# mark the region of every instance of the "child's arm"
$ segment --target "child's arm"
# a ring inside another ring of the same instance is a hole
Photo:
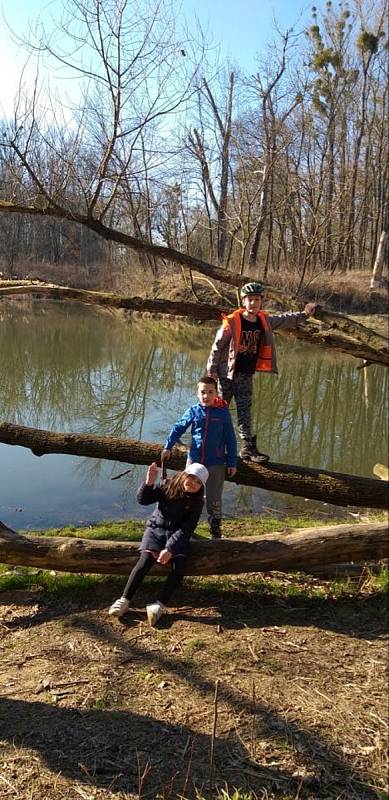
[[[165,548],[164,550],[160,551],[159,555],[157,559],[157,563],[163,564],[163,565],[167,563],[172,559],[172,555],[169,551],[169,550]]]
[[[210,353],[207,364],[207,373],[215,377],[218,377],[221,358],[224,351],[229,346],[231,339],[231,329],[229,324],[222,324],[219,328],[216,334]]]
[[[171,453],[167,454],[166,451],[170,451],[179,439],[181,435],[183,435],[193,421],[193,407],[186,410],[180,420],[174,425],[169,434],[165,443],[163,453],[162,455],[168,459]]]
[[[171,534],[166,543],[166,548],[171,555],[173,556],[180,552],[180,543],[183,539],[186,540],[193,534],[200,518],[203,506],[203,498],[200,498],[191,511],[183,520],[180,527]]]
[[[146,478],[146,482],[145,480],[146,485],[150,486],[154,485],[157,479],[158,475],[158,467],[156,462],[153,462],[148,468]]]
[[[232,477],[236,474],[237,468],[237,442],[235,433],[230,412],[226,409],[225,419],[224,424],[225,446],[227,454],[227,472],[230,477]]]
[[[302,312],[288,312],[280,314],[269,314],[268,319],[273,331],[278,328],[296,328],[299,322],[305,322],[308,317],[314,315],[320,304],[313,302],[306,304]]]
[[[155,485],[158,475],[158,469],[157,465],[154,461],[148,468],[145,481],[139,488],[137,494],[137,501],[142,505],[147,505],[158,502],[161,498],[161,487]]]

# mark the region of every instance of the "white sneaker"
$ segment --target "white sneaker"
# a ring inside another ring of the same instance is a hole
[[[129,601],[125,597],[121,597],[114,602],[109,609],[108,613],[112,616],[120,617],[124,615],[127,611],[129,607]]]
[[[163,604],[158,601],[157,602],[146,606],[147,617],[150,626],[154,627],[164,612],[165,608]]]

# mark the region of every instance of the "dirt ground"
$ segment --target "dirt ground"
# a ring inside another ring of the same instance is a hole
[[[19,590],[0,594],[1,663],[0,668],[0,797],[16,800],[108,800],[128,798],[190,798],[218,796],[233,797],[234,786],[256,798],[348,800],[386,797],[387,687],[386,606],[382,594],[361,592],[355,595],[279,594],[248,577],[231,582],[188,581],[176,596],[176,606],[151,630],[145,622],[144,605],[155,596],[155,582],[146,582],[138,594],[136,606],[122,621],[107,617],[107,605],[120,594],[120,582],[108,581],[95,590],[55,593]],[[215,787],[211,796],[209,782]]]

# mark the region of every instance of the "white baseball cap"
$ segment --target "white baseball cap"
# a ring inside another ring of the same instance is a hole
[[[192,463],[187,465],[185,469],[185,474],[192,475],[199,479],[204,487],[209,476],[209,472],[205,466],[199,463]]]

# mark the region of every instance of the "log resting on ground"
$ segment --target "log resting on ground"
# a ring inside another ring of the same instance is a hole
[[[205,575],[234,574],[275,570],[288,572],[295,570],[309,571],[309,567],[315,567],[338,562],[382,559],[388,557],[388,529],[386,523],[371,523],[302,529],[291,532],[267,534],[258,539],[248,538],[213,540],[193,540],[192,551],[187,570],[187,575]],[[103,541],[74,538],[48,537],[30,534],[25,535],[12,531],[0,522],[0,563],[37,567],[61,571],[127,575],[138,560],[140,543]],[[170,568],[157,565],[152,569],[152,574],[165,574]]]
[[[388,483],[380,480],[316,469],[311,469],[293,465],[270,463],[261,466],[239,460],[237,472],[232,481],[236,483],[264,488],[271,491],[275,491],[327,502],[335,505],[377,508],[387,508],[388,498]],[[148,464],[160,461],[162,447],[159,444],[113,437],[99,437],[91,434],[55,433],[49,431],[6,423],[0,424],[0,442],[29,448],[37,456],[52,453],[101,458],[131,464]],[[185,467],[187,451],[184,447],[174,447],[168,467],[174,470],[181,470]]]

